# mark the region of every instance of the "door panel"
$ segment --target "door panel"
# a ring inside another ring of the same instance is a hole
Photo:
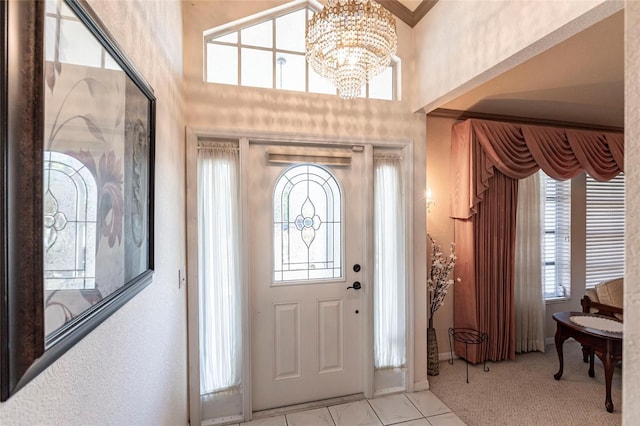
[[[300,377],[301,373],[300,368],[301,363],[300,358],[300,334],[299,303],[276,303],[274,306],[274,328],[275,334],[274,338],[275,380],[280,380]]]
[[[322,280],[273,283],[274,236],[273,209],[274,187],[280,175],[294,164],[281,164],[269,162],[268,150],[274,146],[251,144],[249,151],[249,229],[251,253],[252,379],[252,402],[254,411],[363,392],[363,321],[365,316],[367,284],[364,280],[364,268],[356,273],[352,267],[356,263],[366,265],[364,241],[365,185],[364,153],[341,149],[351,156],[351,166],[322,167],[330,172],[339,183],[342,197],[342,248],[339,261],[342,265],[342,277]],[[310,251],[324,227],[333,225],[323,220],[323,212],[314,210],[307,205],[301,207],[299,223],[289,218],[288,238],[304,238]],[[348,289],[355,280],[362,282],[362,289]],[[323,248],[329,250],[341,249],[330,244]],[[277,239],[278,248],[283,242]]]
[[[342,371],[343,367],[343,332],[344,328],[343,321],[343,304],[341,299],[318,300],[318,344],[319,374]]]

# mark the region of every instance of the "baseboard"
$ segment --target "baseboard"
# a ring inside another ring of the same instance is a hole
[[[244,417],[241,415],[236,415],[234,416],[230,416],[213,419],[207,420],[201,422],[201,426],[207,426],[228,425],[232,423],[236,424],[244,421]]]
[[[439,353],[438,356],[439,361],[449,361],[451,358],[451,352],[445,352],[443,353]],[[457,357],[454,353],[452,358],[457,359],[458,359],[458,355]]]
[[[425,390],[429,390],[430,388],[429,381],[427,380],[420,380],[422,381],[415,382],[414,385],[414,392],[424,391]]]
[[[380,397],[382,396],[396,394],[406,392],[406,389],[403,387],[397,387],[393,388],[385,389],[381,391],[374,392],[374,398]]]

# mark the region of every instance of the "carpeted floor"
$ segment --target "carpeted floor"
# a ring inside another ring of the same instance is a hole
[[[488,362],[489,372],[482,372],[482,364],[469,365],[469,385],[465,380],[465,361],[457,358],[451,366],[447,361],[440,361],[439,376],[429,376],[430,390],[462,420],[468,425],[534,425],[538,426],[605,425],[620,425],[622,421],[621,410],[622,365],[618,365],[615,370],[612,383],[613,413],[608,413],[604,407],[605,396],[604,373],[601,363],[596,356],[594,379],[587,376],[588,364],[583,363],[580,344],[570,339],[564,343],[564,374],[558,382],[553,377],[559,366],[554,345],[547,346],[545,355],[539,352],[516,355],[516,361]]]

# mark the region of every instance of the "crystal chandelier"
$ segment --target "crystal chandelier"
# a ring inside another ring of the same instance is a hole
[[[334,83],[341,98],[350,99],[358,97],[365,82],[380,74],[388,67],[397,47],[397,38],[395,21],[391,13],[373,0],[328,0],[324,8],[309,20],[306,32],[306,58],[314,71]]]

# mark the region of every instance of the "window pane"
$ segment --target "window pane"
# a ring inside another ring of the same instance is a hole
[[[57,10],[58,0],[46,0],[46,4],[45,5],[47,14],[56,14],[57,12]]]
[[[238,84],[238,47],[221,45],[212,43],[207,43],[207,74],[206,81],[209,82],[227,84]]]
[[[329,94],[336,95],[336,88],[329,80],[322,77],[314,71],[311,67],[307,67],[309,71],[309,92],[316,93]]]
[[[381,74],[373,79],[369,83],[369,98],[374,99],[393,100],[393,67],[387,67],[387,69]]]
[[[262,47],[271,48],[273,44],[273,21],[271,20],[246,28],[241,30],[241,44]]]
[[[108,54],[105,50],[104,54],[105,58],[104,63],[104,67],[107,69],[117,70],[121,70],[121,68],[116,61],[112,58],[110,54]]]
[[[53,17],[47,16],[45,19],[45,59],[48,61],[55,61],[55,47],[56,49],[55,40],[56,29],[57,23],[57,19]]]
[[[60,4],[61,16],[72,17],[75,19],[76,17],[75,13],[68,7],[64,1],[60,0]]]
[[[246,48],[242,48],[242,58],[241,85],[246,86],[269,88],[273,88],[273,55],[271,51],[266,51]]]
[[[561,297],[568,297],[570,292],[570,270],[571,254],[570,247],[571,225],[571,193],[570,189],[571,181],[556,181],[543,174],[545,187],[544,196],[544,245],[543,249],[544,263],[544,276],[545,298],[551,299]]]
[[[95,37],[91,34],[83,24],[77,21],[63,20],[60,23],[60,38],[58,46],[60,62],[81,65],[96,67],[101,67],[101,61],[102,49]]]
[[[276,19],[276,49],[305,52],[305,42],[306,10],[302,9],[297,11],[280,17]]]
[[[306,61],[304,55],[287,54],[278,52],[276,54],[276,88],[279,89],[300,91],[305,92],[305,75]]]
[[[624,238],[625,230],[624,175],[621,174],[606,182],[600,182],[587,175],[586,182],[586,286],[591,287],[603,281],[619,278],[624,275]]]
[[[218,42],[230,43],[237,44],[238,40],[238,32],[236,31],[213,39],[213,41]]]
[[[46,0],[46,14],[57,14],[57,8],[60,7],[60,15],[67,17],[74,17],[75,19],[75,14],[71,10],[62,0]]]

